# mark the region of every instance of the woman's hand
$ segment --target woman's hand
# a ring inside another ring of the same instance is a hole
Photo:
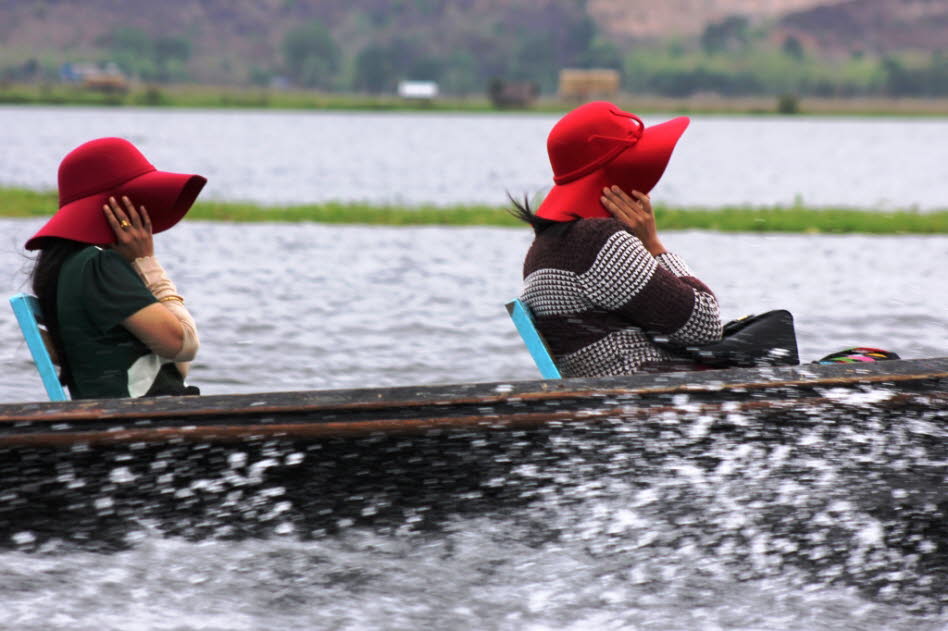
[[[620,187],[614,185],[603,189],[601,200],[602,205],[618,220],[626,226],[634,235],[638,237],[649,252],[654,256],[667,252],[658,237],[654,216],[648,195],[637,191],[632,191],[632,196],[627,195]]]
[[[109,204],[103,206],[103,211],[116,236],[116,243],[111,247],[130,263],[138,258],[153,256],[154,252],[153,244],[152,227],[148,213],[143,205],[136,211],[134,204],[124,195],[122,201],[125,207],[124,211],[113,196],[109,198]]]

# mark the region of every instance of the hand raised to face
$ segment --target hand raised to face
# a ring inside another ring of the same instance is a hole
[[[109,204],[103,206],[103,211],[116,237],[116,243],[111,247],[130,263],[137,258],[153,256],[154,252],[152,230],[152,225],[146,209],[143,205],[137,210],[128,197],[122,196],[124,210],[113,196],[109,198]]]
[[[619,186],[604,187],[600,201],[604,208],[614,217],[626,226],[628,230],[638,237],[649,252],[654,256],[666,251],[658,237],[656,224],[649,196],[638,191],[632,191],[631,196],[623,191]]]

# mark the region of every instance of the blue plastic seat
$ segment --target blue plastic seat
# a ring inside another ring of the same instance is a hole
[[[43,338],[40,326],[43,322],[42,312],[37,298],[31,295],[20,293],[10,297],[10,302],[19,325],[48,395],[51,401],[64,401],[69,399],[59,380],[56,369]]]
[[[527,348],[537,366],[541,375],[545,379],[558,379],[562,377],[553,359],[552,355],[546,342],[538,331],[532,314],[528,307],[518,298],[506,304],[507,310]]]

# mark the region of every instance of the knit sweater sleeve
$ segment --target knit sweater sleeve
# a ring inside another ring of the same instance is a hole
[[[656,259],[659,265],[673,274],[683,282],[695,288],[696,290],[707,293],[713,293],[707,286],[694,275],[683,259],[676,254],[666,252],[657,256]]]
[[[668,253],[653,257],[637,237],[624,230],[615,230],[603,242],[590,267],[578,276],[588,300],[597,306],[646,331],[667,336],[674,342],[684,344],[702,344],[720,340],[722,328],[717,300],[712,292],[699,280],[693,276],[683,261],[676,255]]]

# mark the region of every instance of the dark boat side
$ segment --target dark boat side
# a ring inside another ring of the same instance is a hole
[[[181,442],[227,442],[269,438],[314,439],[387,433],[410,433],[472,429],[511,430],[565,423],[591,423],[612,418],[646,418],[688,404],[690,410],[713,415],[743,410],[776,416],[813,405],[846,405],[845,391],[884,389],[883,395],[874,397],[872,405],[894,410],[939,400],[948,407],[948,357],[868,363],[753,368],[586,379],[572,379],[224,395],[0,404],[0,446],[67,446],[75,444],[115,444]]]
[[[858,364],[744,369],[621,377],[147,399],[5,404],[0,410],[0,547],[38,551],[55,545],[102,551],[128,548],[145,532],[197,540],[291,535],[305,540],[357,528],[426,533],[449,527],[458,519],[494,516],[529,532],[532,540],[558,537],[565,524],[543,515],[598,508],[597,492],[624,493],[631,504],[639,488],[656,490],[657,518],[674,524],[684,546],[701,539],[711,549],[743,538],[742,527],[717,522],[717,488],[752,509],[756,527],[789,544],[779,554],[781,562],[798,566],[821,581],[854,585],[872,597],[882,589],[901,602],[943,603],[948,592],[945,465],[948,460],[948,357]],[[828,530],[823,519],[843,505],[879,527],[873,550],[891,561],[884,564],[849,564],[850,550],[862,540],[844,518]],[[754,577],[754,559],[739,546],[732,564]],[[893,580],[893,567],[907,568],[904,581]]]

